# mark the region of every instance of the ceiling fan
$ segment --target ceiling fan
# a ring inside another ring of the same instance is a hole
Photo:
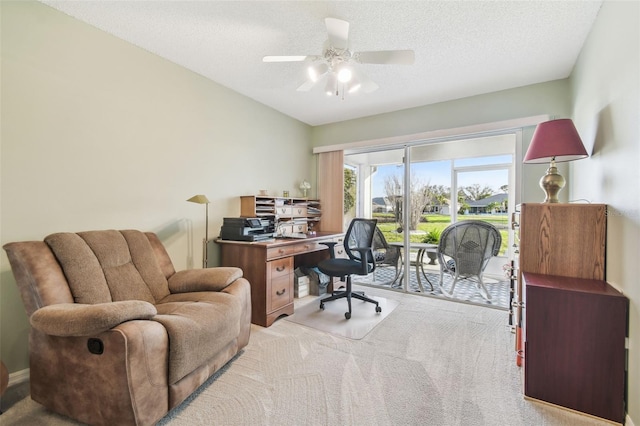
[[[308,75],[308,80],[296,89],[299,91],[309,91],[322,79],[326,77],[327,81],[325,88],[326,95],[344,96],[345,92],[352,93],[361,90],[366,93],[374,92],[379,86],[356,68],[353,64],[389,64],[410,65],[414,63],[414,50],[397,50],[353,52],[349,46],[349,22],[335,18],[327,17],[325,23],[329,39],[324,44],[322,55],[290,56],[263,56],[263,62],[299,62],[306,61],[310,64],[307,69]]]

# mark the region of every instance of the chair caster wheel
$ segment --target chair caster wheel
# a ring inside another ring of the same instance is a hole
[[[321,310],[324,310],[324,303],[321,303],[319,307]]]
[[[351,314],[350,312],[346,312],[345,315],[345,317],[347,320],[351,318]]]
[[[375,311],[378,313],[380,313],[382,310],[380,306],[376,306]]]

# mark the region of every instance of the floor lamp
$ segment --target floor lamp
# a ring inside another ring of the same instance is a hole
[[[205,208],[206,213],[205,220],[205,238],[203,241],[203,268],[207,268],[208,258],[208,205],[210,202],[205,195],[195,195],[186,201],[201,204],[205,204],[206,210]]]

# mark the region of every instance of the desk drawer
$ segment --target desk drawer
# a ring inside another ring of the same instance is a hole
[[[307,223],[300,223],[292,225],[292,231],[295,233],[307,233],[308,231],[308,227]]]
[[[293,273],[293,257],[287,257],[281,259],[275,260],[268,262],[269,267],[270,271],[270,277],[273,279]]]
[[[269,310],[271,312],[293,302],[293,275],[287,274],[287,275],[272,279],[270,285],[270,294],[268,295],[270,303]]]
[[[281,257],[290,256],[296,253],[295,246],[291,245],[287,245],[289,246],[284,246],[271,248],[267,249],[267,260],[275,259]]]
[[[277,206],[276,209],[276,214],[281,216],[290,217],[307,217],[307,206]]]
[[[316,242],[307,242],[303,243],[300,243],[295,246],[295,253],[304,253],[317,251],[328,248],[324,245],[322,245]]]

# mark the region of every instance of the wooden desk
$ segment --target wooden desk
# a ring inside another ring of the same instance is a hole
[[[315,266],[319,261],[329,258],[329,252],[326,245],[320,243],[324,241],[334,241],[338,243],[336,247],[337,252],[342,244],[343,233],[336,233],[318,232],[316,236],[304,239],[278,239],[260,242],[243,242],[217,239],[216,243],[221,244],[221,266],[234,266],[242,269],[245,277],[251,283],[252,323],[265,327],[271,326],[277,318],[283,315],[292,315],[294,311],[294,270],[300,266]]]

